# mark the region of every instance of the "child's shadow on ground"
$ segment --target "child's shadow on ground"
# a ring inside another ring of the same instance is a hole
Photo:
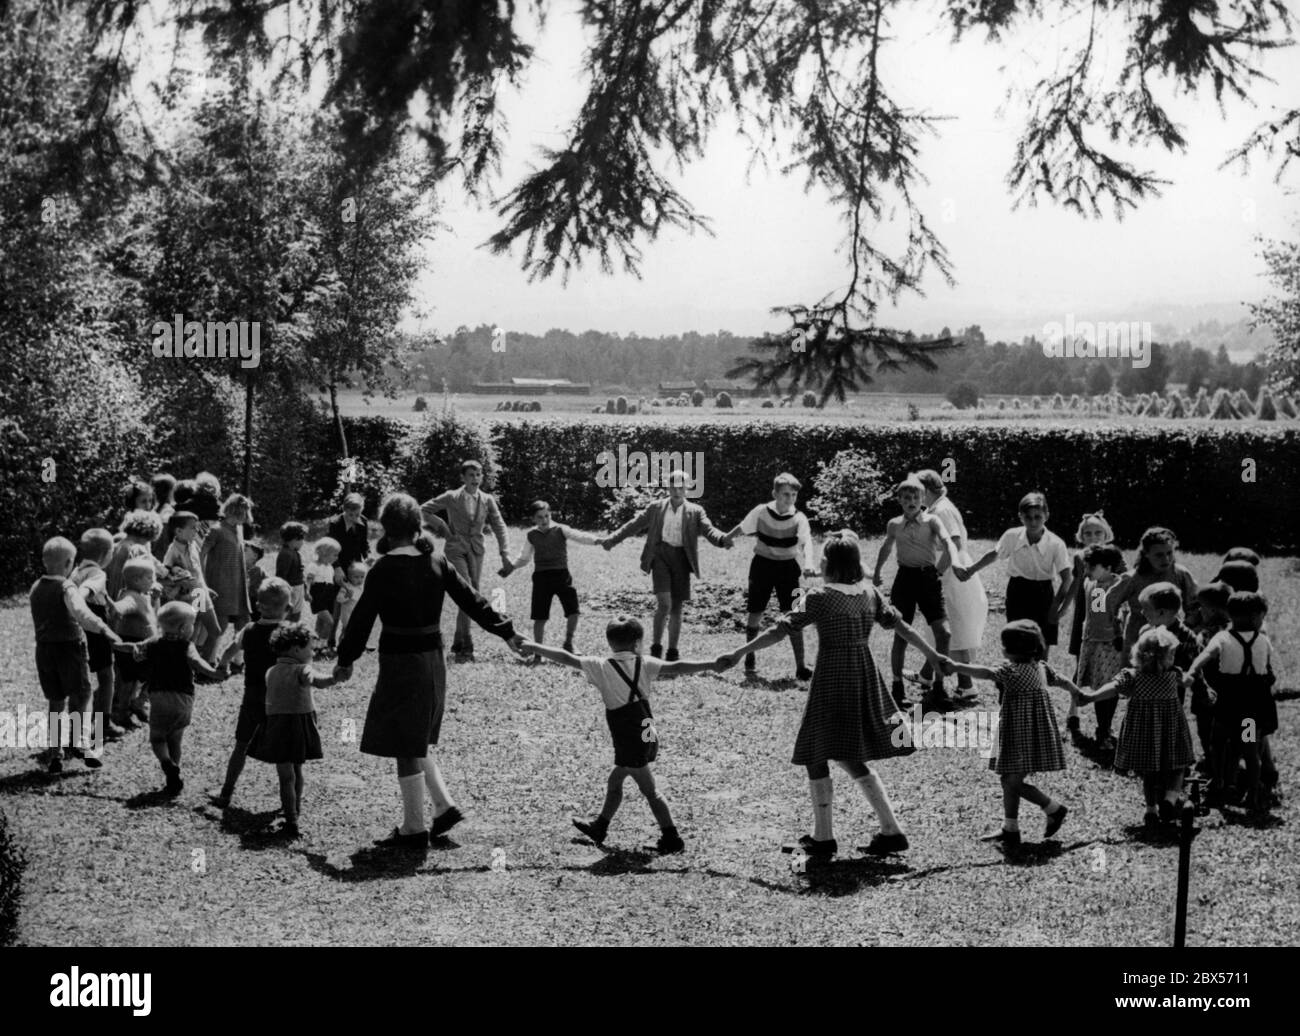
[[[1179,839],[1180,826],[1173,824],[1162,824],[1158,828],[1147,829],[1144,824],[1128,824],[1123,829],[1127,841],[1139,842],[1150,845],[1163,846],[1176,845]]]
[[[137,810],[162,807],[173,807],[183,805],[177,796],[169,794],[161,789],[155,789],[135,794],[122,802],[126,809]]]
[[[68,779],[86,775],[89,771],[83,768],[72,769],[66,768],[58,773],[50,773],[44,770],[29,770],[0,779],[0,793],[10,793],[26,791],[41,791],[59,784]]]
[[[760,676],[756,674],[744,674],[742,678],[744,685],[749,688],[760,688],[764,690],[781,692],[805,689],[798,680],[791,676],[774,678]]]
[[[1002,849],[1007,865],[1022,867],[1032,867],[1041,866],[1057,860],[1066,852],[1080,848],[1088,844],[1084,842],[1073,843],[1068,847],[1063,847],[1058,841],[1045,841],[1037,843],[1024,843],[1013,849]]]
[[[436,874],[454,872],[468,873],[489,871],[490,867],[483,865],[464,867],[449,867],[435,866],[431,871],[424,867],[432,855],[435,860],[440,852],[460,848],[460,844],[448,837],[444,836],[433,839],[428,845],[405,848],[370,846],[359,849],[348,857],[349,866],[341,866],[326,854],[307,851],[302,854],[312,869],[325,876],[348,883],[407,878],[422,872]]]
[[[1110,749],[1100,749],[1095,739],[1077,732],[1069,732],[1069,737],[1074,748],[1086,759],[1096,764],[1103,769],[1113,771],[1123,775],[1123,771],[1114,771],[1114,750]]]
[[[650,866],[655,862],[665,858],[652,849],[632,849],[616,848],[604,845],[596,846],[587,840],[574,838],[570,844],[598,848],[604,855],[590,866],[576,865],[562,868],[568,870],[585,872],[598,877],[640,874],[689,873],[689,866],[674,867]]]
[[[278,809],[260,812],[253,812],[236,806],[228,806],[220,810],[219,824],[223,831],[243,836],[264,833],[274,819],[280,813]],[[212,814],[215,807],[210,807],[201,805],[194,808],[194,812],[207,819],[213,819]]]
[[[795,887],[756,877],[749,879],[750,883],[769,890],[798,895],[818,895],[835,898],[853,895],[863,889],[877,887],[903,875],[911,874],[914,869],[902,861],[885,857],[866,856],[826,860],[807,859],[803,873],[795,876],[801,879]]]
[[[1258,813],[1244,812],[1220,808],[1219,812],[1226,826],[1236,826],[1259,830],[1264,830],[1286,825],[1285,821],[1280,817],[1272,813]]]

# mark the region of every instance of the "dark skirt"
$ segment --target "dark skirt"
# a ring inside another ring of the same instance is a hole
[[[266,717],[265,723],[259,727],[248,749],[249,756],[267,763],[299,763],[323,758],[322,745],[318,728],[316,713],[277,714]]]
[[[1036,622],[1041,628],[1046,644],[1050,646],[1057,643],[1058,626],[1054,623],[1049,623],[1048,619],[1055,593],[1052,580],[1032,580],[1013,575],[1006,584],[1005,609],[1007,622],[1026,619]]]
[[[442,649],[421,652],[397,653],[379,652],[379,676],[368,707],[359,748],[362,753],[391,758],[421,758],[426,756],[428,747],[438,745],[446,695],[446,668]]]

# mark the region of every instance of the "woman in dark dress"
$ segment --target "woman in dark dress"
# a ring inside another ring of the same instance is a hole
[[[439,623],[445,594],[483,628],[507,641],[516,652],[524,639],[515,633],[509,620],[493,610],[421,533],[421,514],[415,499],[399,492],[384,499],[379,519],[385,531],[376,548],[382,556],[370,570],[339,647],[335,676],[347,680],[353,663],[363,652],[376,617],[383,622],[378,648],[379,677],[367,711],[360,747],[364,753],[396,759],[404,813],[403,823],[377,845],[392,847],[418,847],[449,830],[463,818],[447,790],[432,750],[438,743],[445,701],[446,669]],[[426,790],[435,808],[434,822],[426,832],[424,812]]]

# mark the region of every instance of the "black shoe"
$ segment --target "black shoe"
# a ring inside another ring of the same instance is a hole
[[[424,831],[410,834],[401,833],[400,828],[394,828],[391,834],[386,838],[374,841],[374,845],[380,848],[403,849],[414,849],[428,847],[428,833]]]
[[[663,832],[656,844],[656,849],[659,854],[664,855],[679,853],[684,851],[685,846],[683,840],[675,833],[671,833]]]
[[[301,838],[300,830],[297,823],[284,822],[275,833],[275,836],[288,841],[293,841]]]
[[[664,661],[669,662],[678,661],[680,656],[677,648],[673,647],[669,647],[664,657]]]
[[[799,681],[810,681],[813,677],[813,670],[806,666],[801,666],[796,668],[796,679]]]
[[[1144,816],[1144,829],[1148,831],[1159,830],[1161,820],[1157,814],[1148,812]]]
[[[232,663],[229,666],[229,671],[231,675],[239,675],[243,673],[245,668],[245,663]]]
[[[457,807],[451,806],[445,812],[434,818],[432,825],[429,830],[430,839],[441,836],[458,824],[464,819],[463,815]]]
[[[608,821],[600,817],[596,817],[589,820],[583,820],[576,818],[572,818],[572,822],[575,828],[592,840],[597,845],[602,845],[606,837],[608,829]]]
[[[892,835],[886,835],[882,833],[877,833],[868,845],[859,847],[859,851],[872,855],[882,856],[905,851],[910,847],[906,835],[900,832]]]
[[[1047,814],[1046,820],[1046,824],[1043,837],[1045,839],[1049,838],[1057,832],[1064,822],[1069,812],[1068,808],[1063,805],[1054,813]]]
[[[818,840],[809,835],[799,837],[798,844],[808,856],[823,857],[829,857],[835,855],[839,849],[835,839]]]
[[[896,681],[892,684],[891,693],[893,699],[900,710],[906,711],[909,705],[904,686],[901,681]]]
[[[60,750],[47,751],[47,753],[42,761],[48,773],[56,774],[61,773],[63,769],[62,754]]]
[[[1019,848],[1021,844],[1021,835],[1019,831],[1008,831],[1004,829],[990,835],[984,836],[981,840],[1000,844],[1003,847],[1009,849]]]
[[[659,658],[663,658],[663,648],[661,644],[652,644],[650,650],[652,657]]]
[[[1068,732],[1073,733],[1079,733],[1081,728],[1079,718],[1077,715],[1067,717],[1066,727]]]

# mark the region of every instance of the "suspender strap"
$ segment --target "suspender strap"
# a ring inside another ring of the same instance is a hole
[[[1253,660],[1253,646],[1260,634],[1256,630],[1250,642],[1245,641],[1235,630],[1229,630],[1230,635],[1237,641],[1242,648],[1244,655],[1241,675],[1256,675]]]
[[[638,654],[633,675],[630,679],[628,676],[615,660],[610,659],[610,665],[630,688],[631,694],[628,702],[637,700],[643,697],[639,689],[639,679],[641,670],[642,660]]]

